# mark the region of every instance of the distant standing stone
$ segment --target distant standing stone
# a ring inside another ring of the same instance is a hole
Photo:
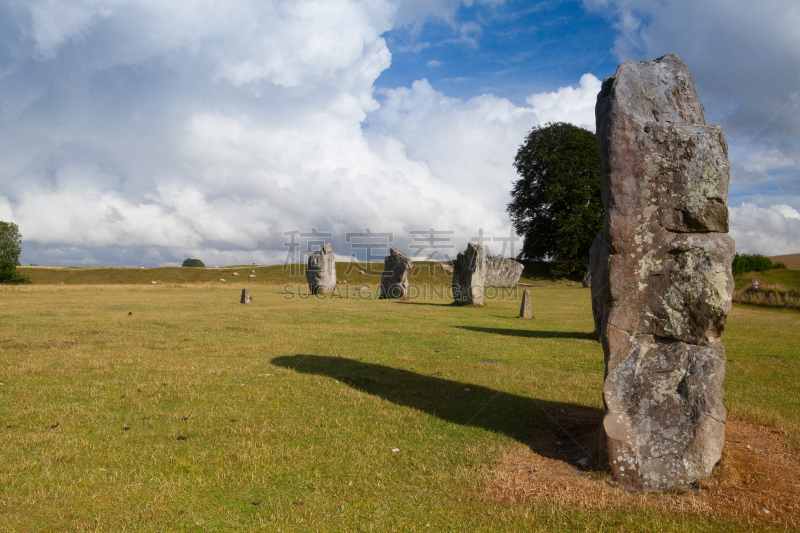
[[[385,258],[384,265],[384,269],[381,280],[380,299],[400,299],[407,298],[409,289],[408,274],[413,266],[412,260],[398,249],[393,246],[390,250],[390,255]]]
[[[484,287],[516,287],[525,265],[513,259],[496,256],[486,256],[486,269],[484,279]]]
[[[530,290],[524,290],[520,309],[519,318],[533,319],[533,317]]]
[[[335,256],[332,250],[331,244],[327,243],[324,247],[311,254],[308,260],[306,275],[310,290],[312,294],[329,294],[334,292],[336,287],[336,277]]]
[[[468,243],[467,250],[459,253],[453,265],[453,272],[452,285],[454,301],[458,304],[483,306],[483,301],[485,266],[486,259],[483,247],[479,244]]]
[[[587,272],[582,279],[582,283],[583,287],[587,288],[591,288],[592,275],[590,271],[587,271]]]
[[[244,288],[242,291],[240,303],[245,304],[249,304],[250,302],[250,298],[249,293],[247,288]]]

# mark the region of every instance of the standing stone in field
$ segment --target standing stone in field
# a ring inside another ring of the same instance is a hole
[[[412,260],[395,247],[390,248],[390,255],[385,258],[384,265],[381,281],[380,298],[385,299],[400,299],[407,298],[409,286],[408,275],[413,265]]]
[[[585,288],[591,288],[591,285],[592,275],[590,271],[587,271],[587,272],[582,279],[582,286]]]
[[[530,290],[524,290],[520,309],[519,318],[533,319],[533,317]]]
[[[600,443],[601,456],[622,486],[635,491],[661,491],[692,482],[709,474],[719,460],[724,440],[726,411],[722,403],[722,387],[725,370],[725,351],[720,339],[731,304],[733,285],[731,267],[735,246],[728,233],[727,197],[729,177],[728,147],[721,127],[705,125],[704,109],[697,95],[689,69],[672,53],[654,61],[624,63],[604,82],[596,103],[597,138],[601,164],[605,225],[591,250],[593,311],[604,346],[606,372],[603,393],[606,409]]]
[[[486,256],[486,268],[484,282],[484,287],[516,287],[524,268],[523,264],[512,259],[495,256]]]
[[[240,303],[245,304],[249,304],[250,302],[250,298],[249,293],[247,288],[244,288],[242,291]]]
[[[486,256],[483,248],[480,244],[476,245],[470,242],[464,252],[460,252],[453,264],[453,272],[452,285],[454,301],[459,304],[482,306]]]
[[[312,294],[329,294],[334,292],[336,287],[336,271],[333,251],[330,242],[313,253],[312,253],[308,260],[306,275],[310,290]]]

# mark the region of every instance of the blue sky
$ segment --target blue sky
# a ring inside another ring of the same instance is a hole
[[[613,53],[615,33],[609,27],[609,21],[598,13],[585,10],[580,2],[534,2],[515,1],[492,5],[477,4],[459,9],[455,21],[431,20],[419,29],[404,27],[394,29],[384,34],[393,57],[392,65],[376,81],[376,86],[390,88],[409,85],[414,80],[427,78],[434,88],[449,96],[465,99],[487,93],[506,98],[518,105],[524,105],[525,98],[533,92],[551,91],[555,88],[571,85],[585,73],[591,73],[601,79],[614,73],[618,63]]]
[[[508,237],[511,225],[505,210],[515,173],[511,163],[517,148],[531,127],[551,121],[567,121],[593,130],[593,108],[600,82],[623,61],[652,59],[674,51],[690,67],[709,122],[725,127],[731,154],[731,230],[739,251],[773,254],[800,252],[800,13],[797,1],[691,0],[599,0],[536,2],[492,0],[226,0],[94,0],[0,0],[0,219],[18,223],[23,235],[23,263],[140,266],[181,263],[186,256],[201,257],[207,264],[274,263],[286,260],[288,232],[328,231],[338,254],[364,256],[347,235],[369,230],[392,234],[391,244],[409,251],[416,231],[434,229],[449,237],[453,254],[480,231],[500,239]]]

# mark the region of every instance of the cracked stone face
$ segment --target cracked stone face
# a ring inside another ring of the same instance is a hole
[[[330,242],[310,255],[307,265],[306,276],[311,294],[330,294],[334,292],[336,288],[336,278],[335,257]]]
[[[705,125],[705,115],[687,66],[673,54],[652,61],[621,64],[615,76],[605,79],[595,108],[602,175],[601,183],[606,217],[604,227],[591,248],[592,302],[596,328],[601,335],[606,359],[605,405],[607,409],[601,446],[605,460],[620,483],[632,490],[666,490],[709,474],[718,460],[724,440],[725,410],[721,402],[725,355],[720,339],[731,304],[733,285],[731,266],[736,247],[728,232],[727,196],[729,177],[728,148],[722,128]]]
[[[384,265],[384,269],[381,280],[381,293],[380,297],[384,299],[400,299],[407,298],[409,286],[408,275],[413,266],[412,260],[395,247],[390,248],[390,255],[385,258]]]

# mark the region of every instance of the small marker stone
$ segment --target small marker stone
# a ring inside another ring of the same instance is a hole
[[[526,289],[523,293],[523,295],[520,309],[519,318],[534,319],[532,311],[530,291]]]

